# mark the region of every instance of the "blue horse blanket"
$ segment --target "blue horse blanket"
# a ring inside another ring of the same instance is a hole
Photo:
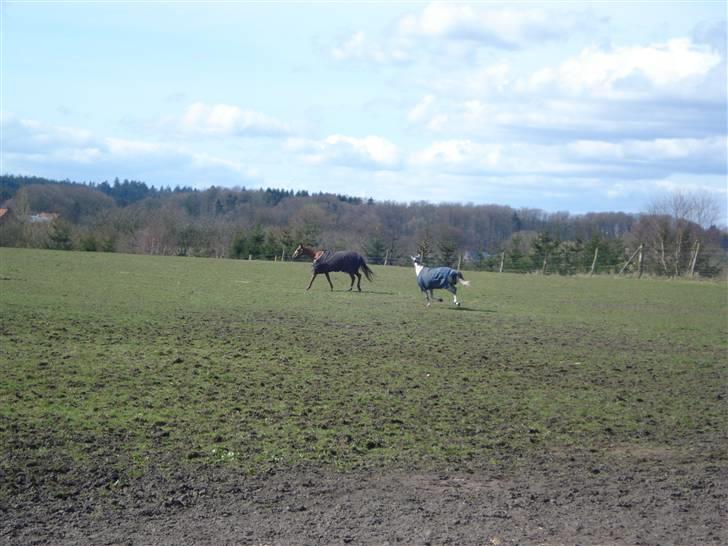
[[[433,289],[448,288],[456,285],[458,277],[458,272],[450,267],[442,267],[430,268],[424,267],[417,278],[418,285],[422,291]]]
[[[351,273],[355,273],[360,267],[362,260],[361,256],[357,253],[352,251],[339,251],[337,252],[325,251],[318,259],[314,261],[312,265],[314,273],[319,274],[333,272],[337,271]]]

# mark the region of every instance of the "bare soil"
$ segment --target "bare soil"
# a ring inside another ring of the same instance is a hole
[[[124,476],[98,468],[73,469],[49,458],[48,464],[3,473],[0,477],[12,494],[0,503],[0,544],[408,544],[563,545],[691,545],[728,544],[728,466],[722,457],[706,456],[707,449],[679,456],[667,450],[614,449],[607,453],[588,452],[515,462],[507,468],[422,473],[414,470],[378,470],[343,472],[307,467],[273,471],[257,476],[240,476],[224,466],[203,466],[169,474],[153,467],[139,477]]]

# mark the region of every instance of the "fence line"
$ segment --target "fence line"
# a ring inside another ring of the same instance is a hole
[[[654,276],[675,277],[674,269],[670,268],[666,271],[660,260],[642,244],[628,254],[613,257],[605,263],[598,250],[588,256],[584,253],[566,258],[556,255],[549,255],[547,262],[547,268],[543,270],[544,256],[513,254],[506,252],[484,256],[479,259],[468,258],[461,254],[455,256],[449,263],[435,258],[425,259],[426,264],[433,266],[442,265],[458,266],[464,270],[487,271],[499,273],[543,274],[552,275],[586,275],[605,274],[639,276],[643,274]],[[728,272],[728,252],[718,249],[702,250],[694,247],[684,264],[680,264],[678,269],[680,278],[725,276]],[[388,253],[382,256],[362,254],[371,265],[411,266],[410,256],[395,256]],[[255,255],[248,255],[247,260],[292,261],[289,253],[282,252],[277,254]],[[299,258],[296,262],[306,262]]]

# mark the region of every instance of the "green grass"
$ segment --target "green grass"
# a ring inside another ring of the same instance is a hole
[[[260,262],[0,249],[0,451],[4,468],[54,455],[68,464],[110,464],[134,473],[151,464],[172,468],[184,464],[228,465],[249,473],[301,463],[348,469],[367,467],[469,468],[516,461],[520,458],[564,450],[656,447],[677,450],[704,449],[724,458],[728,425],[727,298],[726,284],[610,278],[566,278],[466,272],[473,287],[458,290],[464,307],[457,310],[446,302],[426,309],[410,268],[375,267],[375,283],[362,282],[365,293],[347,293],[348,276],[334,274],[335,293],[321,277],[307,293],[310,264]]]

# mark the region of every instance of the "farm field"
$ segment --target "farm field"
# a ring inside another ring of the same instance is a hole
[[[728,544],[728,287],[723,283],[596,277],[524,276],[465,271],[473,286],[459,289],[460,309],[441,291],[444,302],[425,308],[412,268],[373,266],[375,282],[362,281],[363,293],[347,292],[349,276],[333,273],[334,293],[321,276],[306,293],[311,264],[0,249],[0,543],[190,543],[291,544],[390,543],[427,544]]]

